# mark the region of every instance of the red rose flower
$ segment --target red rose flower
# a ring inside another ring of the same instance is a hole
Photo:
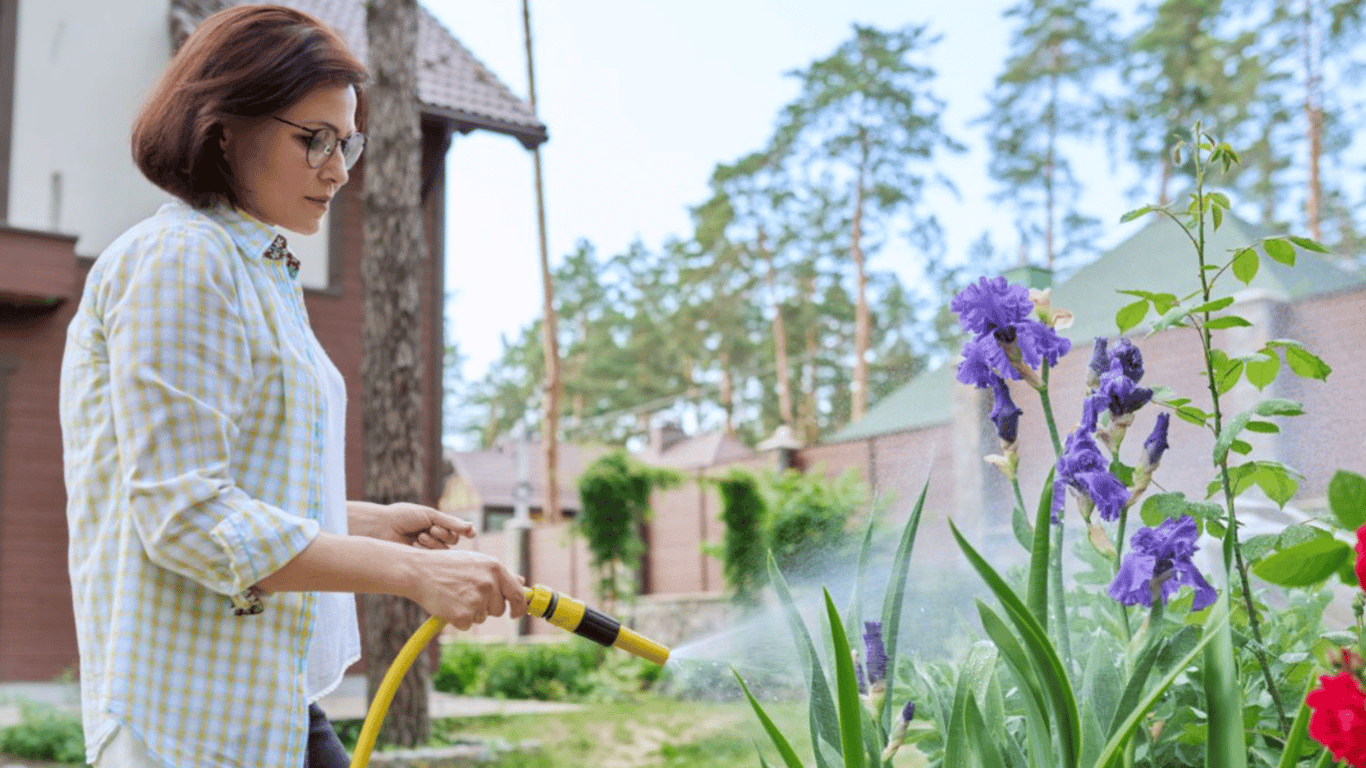
[[[1359,584],[1366,588],[1366,525],[1364,525],[1357,530],[1356,556],[1355,569]]]
[[[1332,676],[1320,676],[1321,687],[1309,692],[1306,702],[1314,710],[1308,728],[1310,736],[1330,750],[1335,759],[1346,762],[1354,768],[1366,768],[1366,696],[1349,671]]]

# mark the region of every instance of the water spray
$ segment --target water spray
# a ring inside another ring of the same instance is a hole
[[[669,659],[670,649],[622,626],[620,622],[574,599],[540,585],[525,589],[529,615],[535,615],[556,626],[608,647],[614,647],[661,666]],[[375,744],[380,726],[402,679],[425,647],[435,638],[447,623],[443,620],[433,616],[419,627],[396,656],[377,690],[362,727],[349,768],[366,768]]]

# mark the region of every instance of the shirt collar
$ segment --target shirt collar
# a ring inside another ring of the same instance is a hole
[[[261,258],[279,234],[275,229],[239,209],[226,205],[218,205],[205,211],[206,215],[213,219],[223,227],[238,248],[249,258]]]

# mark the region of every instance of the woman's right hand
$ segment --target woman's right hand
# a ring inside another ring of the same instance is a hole
[[[492,558],[461,550],[428,550],[408,549],[414,559],[412,599],[434,616],[441,618],[460,630],[467,630],[491,616],[500,616],[507,612],[510,618],[518,619],[527,613],[523,578],[509,571],[502,563]]]

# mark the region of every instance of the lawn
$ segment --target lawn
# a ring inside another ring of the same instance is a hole
[[[536,757],[509,758],[498,768],[529,768],[534,765],[561,768],[730,768],[759,765],[754,741],[764,744],[770,763],[776,756],[748,704],[681,702],[647,696],[637,701],[589,704],[579,712],[538,716],[505,716],[442,720],[434,724],[434,731],[446,737],[498,739],[513,743],[537,740],[545,749]],[[809,754],[805,706],[775,705],[768,709],[801,754]]]

